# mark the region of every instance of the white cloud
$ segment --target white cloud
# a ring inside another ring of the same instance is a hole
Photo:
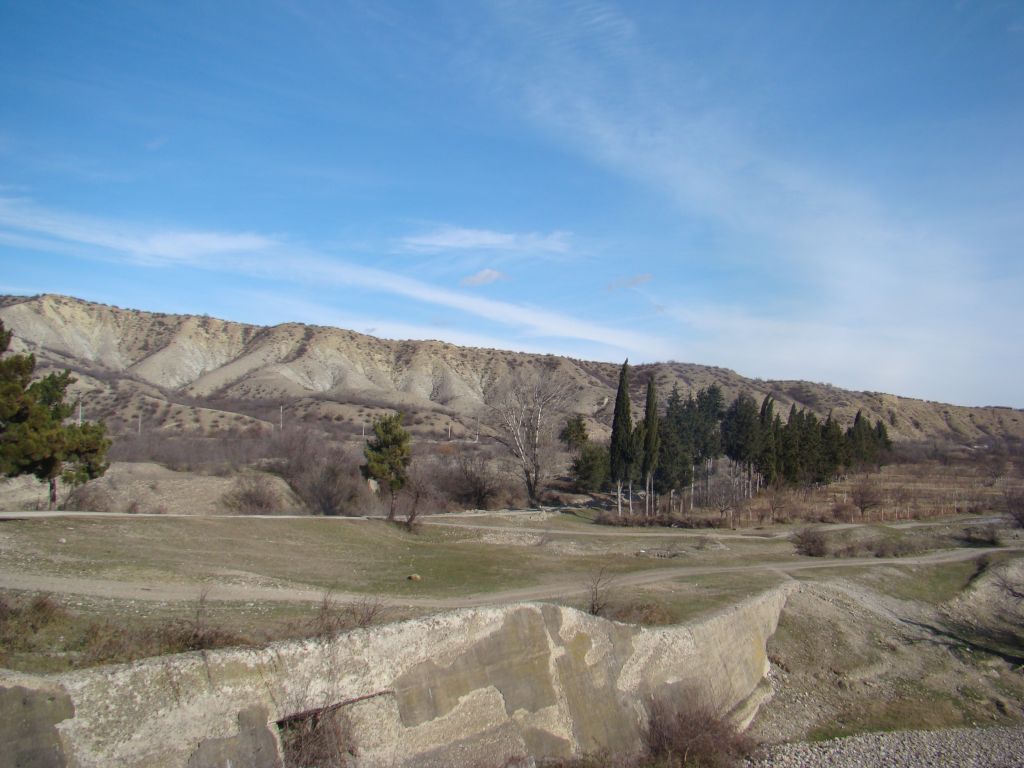
[[[15,230],[0,234],[10,242],[22,236],[17,232],[29,232],[55,239],[57,249],[66,251],[66,243],[77,243],[115,251],[138,263],[157,265],[163,263],[198,264],[209,257],[265,251],[276,244],[273,239],[251,233],[229,233],[194,231],[144,231],[140,226],[48,210],[23,200],[0,197],[0,225]],[[45,244],[36,238],[22,238],[27,246],[33,239],[38,244]]]
[[[741,369],[748,375],[774,375],[783,370],[796,377],[816,375],[839,384],[918,394],[964,400],[1020,402],[1016,386],[1006,372],[1006,354],[1019,344],[1012,335],[1024,320],[1018,304],[997,304],[985,279],[985,253],[939,217],[913,220],[894,212],[901,207],[888,188],[858,185],[826,165],[805,161],[796,145],[785,153],[756,136],[757,117],[743,100],[724,102],[699,87],[705,74],[686,59],[658,60],[613,3],[584,3],[573,15],[549,10],[544,6],[492,5],[511,52],[485,74],[512,111],[525,117],[555,142],[605,168],[661,191],[688,217],[713,226],[734,248],[694,254],[694,259],[742,274],[759,253],[774,265],[765,287],[754,294],[741,284],[701,283],[685,280],[688,265],[677,260],[670,266],[679,271],[644,287],[653,305],[674,305],[681,293],[701,299],[701,313],[671,313],[679,325],[671,333],[696,340],[674,353]],[[1022,292],[1024,280],[999,268],[1004,282]],[[749,296],[741,308],[727,305],[733,285],[736,294]],[[948,348],[954,337],[970,350],[958,355]],[[823,329],[820,343],[814,343],[814,329]],[[616,20],[611,26],[595,23],[602,18]],[[628,287],[626,278],[608,287]],[[976,382],[964,381],[969,370]]]
[[[628,354],[655,358],[666,355],[670,346],[657,336],[619,330],[539,307],[489,299],[434,286],[390,271],[367,267],[331,256],[317,250],[252,233],[222,233],[179,231],[146,232],[137,226],[65,214],[29,204],[0,198],[0,225],[44,236],[23,240],[38,249],[66,252],[69,244],[78,243],[94,247],[77,255],[108,260],[113,256],[137,264],[156,267],[180,265],[319,286],[354,286],[442,307],[504,325],[526,338],[573,339],[590,342]],[[0,241],[12,234],[0,230]]]
[[[464,278],[460,282],[461,285],[474,287],[489,284],[507,278],[506,274],[493,269],[487,268]]]
[[[454,227],[441,227],[428,232],[404,237],[401,241],[402,249],[413,252],[434,253],[457,250],[498,251],[564,254],[570,250],[569,233],[558,231],[544,234],[540,233],[510,233],[491,230]]]

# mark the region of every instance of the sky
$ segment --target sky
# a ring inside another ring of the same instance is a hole
[[[265,325],[292,321],[338,326],[388,338],[415,338],[630,363],[673,360],[726,367],[753,378],[808,380],[966,405],[1024,405],[1024,3],[991,1],[778,2],[529,0],[73,2],[0,0],[0,294],[60,293],[127,308],[200,314]]]

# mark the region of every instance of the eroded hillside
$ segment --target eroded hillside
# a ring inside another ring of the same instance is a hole
[[[599,436],[610,421],[618,365],[498,350],[461,347],[436,341],[397,341],[380,339],[347,330],[291,323],[265,327],[194,316],[162,314],[107,306],[56,295],[0,298],[0,318],[15,334],[13,350],[35,352],[43,368],[69,368],[77,375],[76,394],[82,394],[86,417],[106,420],[115,431],[138,428],[140,417],[147,428],[218,431],[276,423],[284,406],[289,418],[331,424],[342,431],[359,432],[380,409],[397,408],[406,411],[413,430],[422,434],[474,435],[487,386],[518,368],[539,369],[575,391],[575,409],[589,417],[591,430]],[[1024,439],[1024,412],[1001,407],[967,408],[878,393],[848,391],[827,384],[747,379],[728,369],[672,362],[636,367],[634,402],[641,402],[643,384],[653,375],[664,393],[677,383],[684,394],[716,382],[729,400],[742,390],[760,398],[772,392],[784,414],[794,402],[823,416],[831,411],[841,420],[850,421],[858,409],[886,422],[896,440],[938,439],[970,444],[990,438]]]

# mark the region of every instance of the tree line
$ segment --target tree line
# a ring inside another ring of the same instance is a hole
[[[611,437],[607,447],[589,441],[581,415],[570,417],[561,436],[574,455],[572,471],[580,490],[597,490],[609,483],[616,488],[617,512],[621,514],[624,488],[628,510],[632,514],[633,484],[643,483],[646,514],[653,513],[655,496],[680,494],[702,480],[709,481],[716,459],[727,456],[741,472],[736,479],[748,498],[765,486],[806,485],[831,482],[842,470],[881,464],[891,445],[885,425],[880,419],[872,425],[860,410],[846,430],[830,413],[823,421],[811,411],[792,406],[785,422],[776,411],[776,400],[770,393],[759,403],[748,393],[741,393],[727,406],[721,388],[714,384],[683,397],[674,384],[663,411],[659,410],[656,384],[653,377],[648,381],[643,419],[633,425],[629,389],[630,368],[627,360],[621,368],[613,416]]]

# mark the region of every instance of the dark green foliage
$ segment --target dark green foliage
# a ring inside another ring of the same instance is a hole
[[[721,425],[722,439],[726,455],[744,466],[752,464],[760,452],[761,442],[760,418],[757,404],[752,397],[744,393],[739,395],[727,409]]]
[[[714,385],[683,400],[675,386],[669,397],[665,414],[658,421],[656,440],[658,448],[653,487],[660,493],[682,490],[694,482],[693,468],[707,472],[709,462],[724,453],[744,469],[746,492],[752,495],[759,487],[783,484],[800,485],[831,482],[843,468],[860,469],[883,462],[891,446],[885,424],[879,419],[873,427],[861,413],[845,433],[831,415],[823,422],[813,413],[793,405],[785,424],[775,411],[775,399],[766,395],[760,405],[749,394],[741,393],[724,409],[721,391]]]
[[[609,452],[607,447],[587,441],[581,447],[578,454],[573,460],[571,470],[577,490],[583,493],[595,492],[601,490],[609,480]]]
[[[886,428],[882,420],[877,420],[873,428],[862,412],[858,411],[853,424],[846,432],[846,438],[849,462],[851,466],[858,469],[879,465],[884,455],[891,447]]]
[[[666,412],[659,427],[660,443],[659,457],[654,478],[656,492],[663,494],[673,491],[680,491],[692,483],[692,465],[693,457],[692,432],[685,418],[686,412],[677,387],[675,385],[667,401]]]
[[[695,456],[698,460],[715,459],[722,455],[722,445],[720,425],[725,413],[724,400],[721,390],[716,384],[698,391],[695,401],[688,405],[689,409],[695,411],[693,422],[693,440],[695,448]]]
[[[766,485],[775,485],[778,479],[778,460],[779,444],[781,440],[781,420],[774,414],[774,398],[769,394],[763,399],[758,418],[760,441],[755,462],[756,468],[763,478]]]
[[[109,447],[104,424],[69,425],[63,422],[72,412],[72,405],[66,401],[67,389],[74,381],[69,371],[50,374],[34,382],[30,381],[36,368],[34,355],[10,355],[0,359],[0,473],[9,477],[30,474],[50,484],[50,507],[56,504],[58,478],[74,486],[103,474],[107,470],[106,452]],[[7,351],[11,336],[0,321],[0,355]]]
[[[641,468],[641,474],[645,483],[645,504],[649,513],[651,512],[651,503],[653,499],[654,483],[654,474],[658,465],[660,446],[658,406],[656,384],[653,377],[648,381],[643,426],[643,439],[640,462]]]
[[[631,406],[629,394],[629,365],[627,359],[621,368],[614,410],[611,437],[609,448],[609,477],[617,485],[617,502],[621,513],[621,484],[631,479],[635,455],[634,446],[634,432],[632,424]]]
[[[559,438],[571,452],[578,453],[588,441],[588,433],[583,418],[582,414],[576,414],[567,419],[565,426],[559,434]]]
[[[374,479],[389,493],[390,501],[388,520],[393,520],[395,513],[396,493],[403,488],[408,478],[407,470],[411,459],[410,435],[402,426],[402,414],[394,413],[376,419],[373,424],[374,438],[369,441],[364,448],[364,455],[367,461],[361,468],[365,477]]]

